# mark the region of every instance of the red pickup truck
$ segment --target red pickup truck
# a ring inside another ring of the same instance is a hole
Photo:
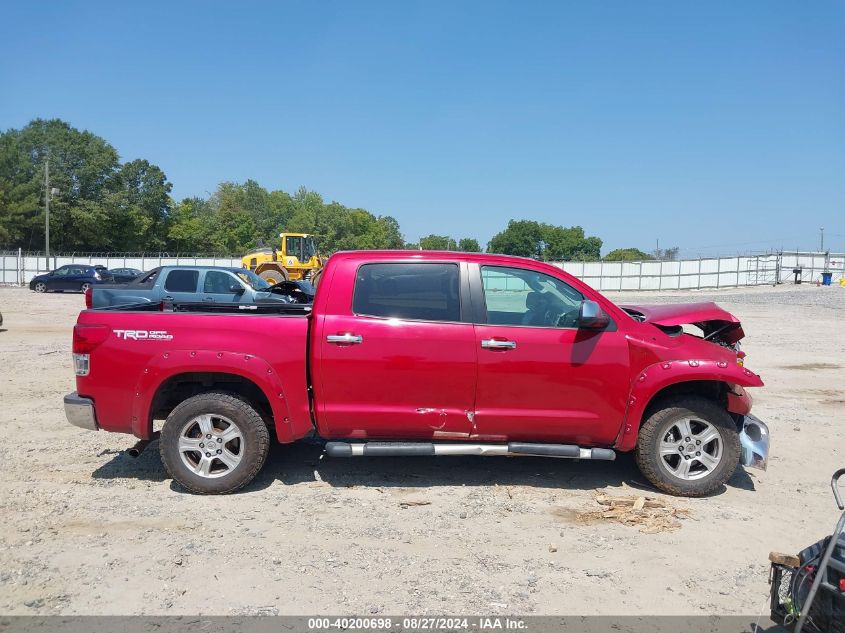
[[[613,460],[618,452],[633,451],[643,475],[659,489],[676,495],[699,496],[713,492],[730,478],[740,463],[765,469],[769,445],[768,427],[750,414],[751,399],[744,388],[763,386],[760,377],[744,367],[738,342],[744,335],[738,319],[712,303],[618,307],[590,287],[550,264],[515,257],[447,252],[377,251],[336,253],[327,261],[312,305],[248,310],[249,306],[141,306],[81,311],[72,336],[77,391],[65,397],[67,420],[82,428],[134,434],[142,446],[159,435],[160,453],[167,471],[185,488],[196,493],[229,493],[251,482],[266,460],[271,436],[286,444],[308,437],[323,439],[328,456],[507,455]],[[163,420],[161,434],[154,432],[154,420]]]

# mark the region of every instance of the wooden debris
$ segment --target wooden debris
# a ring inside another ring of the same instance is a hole
[[[638,496],[615,497],[602,493],[597,493],[595,499],[600,505],[611,506],[632,506],[642,499],[644,508],[664,508],[665,504],[660,500],[655,498]]]
[[[416,506],[422,506],[431,505],[431,501],[418,501],[411,500],[405,501],[399,503],[399,507],[406,508]]]
[[[626,525],[639,527],[641,533],[650,534],[666,531],[673,531],[681,527],[680,519],[689,518],[689,510],[667,506],[665,502],[656,498],[639,496],[614,497],[603,493],[598,493],[595,497],[596,502],[605,508],[597,511],[587,511],[578,513],[576,519],[584,524],[599,521],[613,521]]]
[[[769,560],[773,563],[791,567],[800,567],[800,560],[798,556],[772,551],[769,555]]]

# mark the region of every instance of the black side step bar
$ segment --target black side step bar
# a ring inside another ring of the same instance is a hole
[[[335,441],[328,441],[325,446],[326,453],[331,457],[376,456],[420,456],[453,455],[545,456],[574,459],[615,460],[616,454],[614,450],[603,448],[584,448],[574,445],[513,442],[506,444],[464,443],[388,442],[366,442],[354,443]]]

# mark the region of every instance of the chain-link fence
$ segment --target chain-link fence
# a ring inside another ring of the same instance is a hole
[[[834,284],[845,274],[845,253],[832,253],[787,251],[778,253],[757,255],[663,261],[605,262],[552,262],[557,266],[601,291],[643,290],[704,289],[767,285],[793,282],[796,276],[806,283],[821,281],[823,273],[829,273]],[[43,253],[19,251],[0,251],[0,285],[26,285],[35,276],[67,264],[103,265],[109,268],[133,268],[144,270],[166,265],[194,265],[240,267],[241,261],[239,257],[214,256],[172,253],[76,253],[51,255],[49,263]]]

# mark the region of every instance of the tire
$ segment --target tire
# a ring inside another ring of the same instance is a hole
[[[673,495],[689,497],[706,496],[720,489],[734,473],[739,465],[740,445],[736,423],[727,411],[715,401],[697,396],[682,396],[665,403],[648,418],[640,429],[634,457],[641,472],[656,488]]]
[[[86,282],[86,283],[81,284],[80,289],[81,292],[85,293],[91,286],[91,284]]]
[[[263,271],[259,276],[266,281],[272,285],[286,281],[289,279],[288,274],[284,271],[271,269]]]
[[[47,287],[46,283],[42,282],[37,282],[33,287],[33,291],[40,293],[46,293],[47,291]]]
[[[170,476],[188,491],[199,494],[225,494],[234,492],[252,481],[264,464],[269,450],[269,431],[262,416],[247,402],[232,394],[220,392],[210,392],[191,397],[176,406],[167,418],[160,437],[160,452],[163,463]],[[216,448],[209,452],[206,442],[208,435]]]

